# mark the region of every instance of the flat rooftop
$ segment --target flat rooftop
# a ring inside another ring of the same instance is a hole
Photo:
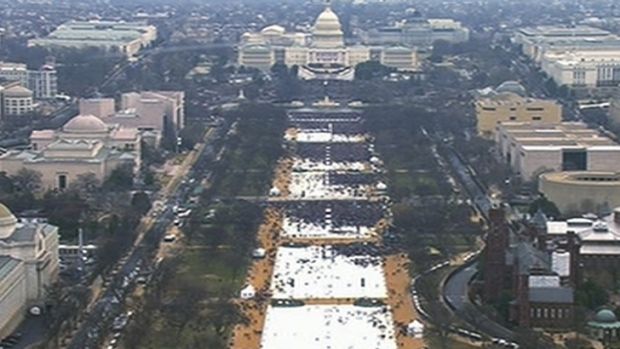
[[[612,35],[609,31],[585,25],[579,25],[570,27],[562,26],[545,25],[542,26],[522,28],[518,30],[518,32],[527,36],[557,37],[569,37],[592,36],[608,36]]]
[[[155,28],[144,23],[138,22],[102,22],[94,21],[88,22],[70,21],[58,27],[46,37],[32,40],[35,42],[55,42],[61,44],[66,44],[78,41],[95,41],[103,43],[129,42],[141,38],[144,34],[150,30],[155,30]]]
[[[536,103],[541,104],[543,103],[548,104],[557,104],[557,102],[553,100],[547,99],[542,99],[527,97],[523,97],[511,92],[505,92],[494,95],[482,97],[477,100],[476,103],[483,107],[494,107],[507,105],[511,106],[515,106],[532,104]]]
[[[265,349],[313,349],[322,348],[343,349],[347,348],[364,349],[397,349],[391,312],[387,306],[371,307],[365,307],[350,305],[305,305],[293,307],[273,306],[268,307],[260,348]]]
[[[587,124],[576,122],[566,122],[558,124],[549,124],[514,122],[507,122],[498,126],[499,133],[525,148],[530,147],[564,147],[589,148],[603,150],[611,150],[620,149],[620,145],[616,142],[598,130],[588,128]]]

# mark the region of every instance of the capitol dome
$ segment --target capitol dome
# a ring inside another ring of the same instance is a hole
[[[63,127],[63,131],[69,133],[100,133],[107,132],[108,128],[104,122],[96,116],[90,115],[78,115],[66,123]]]
[[[328,3],[325,9],[317,18],[314,25],[312,33],[315,46],[322,47],[340,47],[344,45],[343,34],[338,16],[334,13]]]
[[[17,223],[17,219],[12,213],[5,205],[0,203],[0,239],[8,238],[14,231],[16,227]]]

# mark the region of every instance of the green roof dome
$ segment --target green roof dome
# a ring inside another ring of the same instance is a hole
[[[608,309],[603,309],[599,311],[596,313],[594,321],[601,323],[613,323],[617,321],[617,318],[614,312]]]

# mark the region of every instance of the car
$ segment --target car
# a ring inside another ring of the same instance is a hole
[[[176,236],[172,234],[169,234],[165,236],[163,240],[165,242],[174,242],[176,240]]]
[[[188,217],[191,213],[192,211],[191,209],[187,209],[189,210],[180,211],[177,216],[177,217],[182,218]]]

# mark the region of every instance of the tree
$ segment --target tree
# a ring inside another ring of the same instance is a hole
[[[609,296],[605,290],[599,285],[591,280],[587,280],[587,281],[579,285],[575,293],[575,298],[576,304],[583,306],[591,310],[594,310],[608,302]]]
[[[34,193],[38,191],[42,188],[42,173],[29,169],[25,168],[21,168],[16,174],[10,177],[10,178],[14,184],[14,186],[18,191],[28,193]]]
[[[543,211],[543,213],[549,217],[559,218],[562,215],[556,205],[545,197],[541,195],[541,197],[532,202],[529,207],[528,211],[530,215],[534,215],[539,209]]]
[[[516,342],[519,343],[520,347],[527,348],[547,349],[551,349],[555,348],[555,345],[542,335],[537,332],[527,328],[518,328],[516,331]]]
[[[69,189],[76,191],[79,195],[83,197],[87,197],[95,193],[99,189],[101,185],[101,181],[97,178],[95,174],[92,173],[78,174],[76,180],[70,183]]]
[[[150,144],[142,141],[141,148],[141,154],[143,165],[147,167],[151,165],[159,165],[165,163],[165,158],[160,150],[156,148]]]
[[[157,180],[154,171],[147,167],[143,171],[143,178],[144,184],[148,187],[152,187],[156,185],[157,184]]]
[[[205,128],[204,124],[200,123],[187,124],[180,132],[178,136],[182,139],[181,147],[188,150],[193,149],[196,144],[202,141],[204,136]]]
[[[177,334],[179,337],[189,322],[200,313],[197,309],[199,309],[199,303],[205,298],[206,294],[205,288],[198,283],[192,281],[182,280],[178,286],[179,297],[175,297],[171,304],[167,308],[169,315],[167,321],[176,328]],[[226,316],[224,313],[222,316]]]
[[[149,197],[145,192],[141,191],[137,192],[132,196],[131,205],[138,213],[139,215],[143,215],[149,211],[151,207],[151,203]]]
[[[8,177],[6,173],[7,172],[0,172],[0,193],[5,194],[11,194],[14,192],[15,188],[12,178]]]
[[[355,80],[369,80],[377,78],[381,78],[388,75],[396,69],[384,65],[377,61],[366,61],[358,64],[355,68]]]
[[[210,304],[207,317],[208,321],[212,324],[214,330],[222,339],[228,327],[240,322],[244,319],[243,315],[237,305],[228,301],[223,300],[219,300]]]
[[[133,164],[123,164],[114,169],[104,183],[104,188],[111,191],[126,191],[131,189],[133,185]]]

